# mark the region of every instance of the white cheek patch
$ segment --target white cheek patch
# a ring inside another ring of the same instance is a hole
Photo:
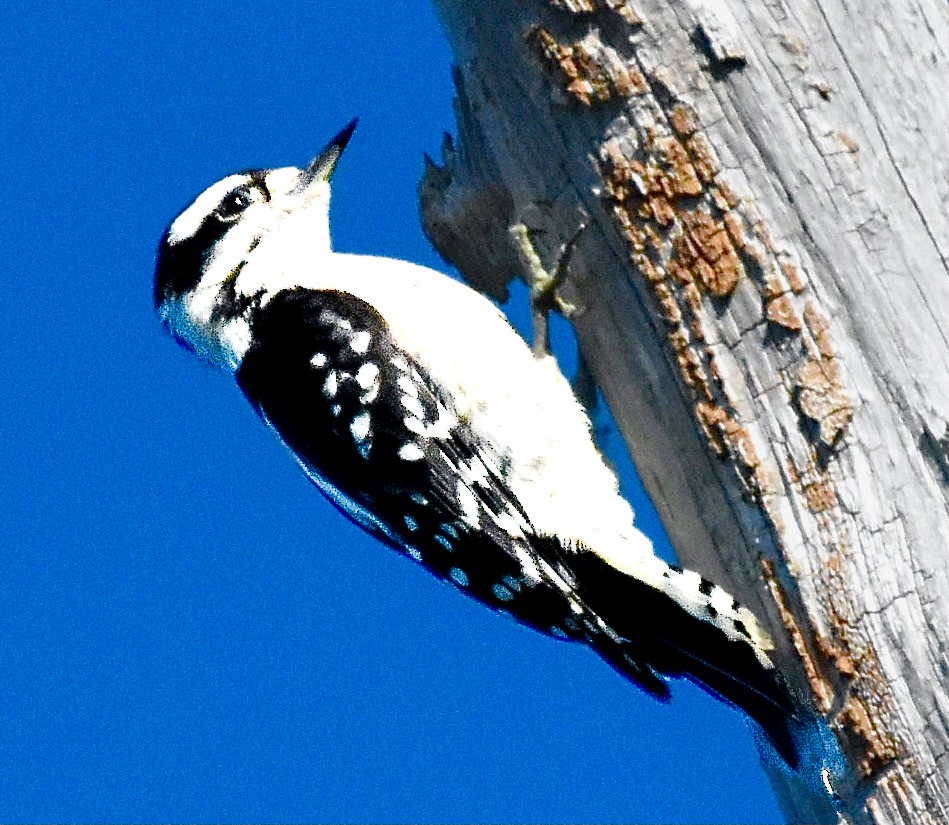
[[[239,186],[247,183],[249,179],[246,175],[235,174],[227,177],[211,186],[198,196],[196,200],[175,219],[169,228],[168,237],[168,242],[173,245],[193,236],[198,232],[206,217],[219,205],[226,194]]]

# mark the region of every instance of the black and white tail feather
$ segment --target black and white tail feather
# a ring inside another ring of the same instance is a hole
[[[589,422],[551,358],[535,358],[496,308],[482,296],[441,274],[405,262],[332,252],[328,230],[329,180],[356,122],[339,134],[307,169],[283,168],[229,176],[206,190],[173,222],[160,243],[154,296],[162,321],[186,348],[234,373],[242,392],[294,455],[310,478],[343,512],[374,535],[471,596],[550,636],[587,643],[619,672],[662,701],[670,697],[667,677],[687,677],[748,714],[791,768],[801,771],[822,722],[794,697],[769,657],[771,641],[750,612],[701,575],[666,565],[633,524],[633,514],[590,439]]]

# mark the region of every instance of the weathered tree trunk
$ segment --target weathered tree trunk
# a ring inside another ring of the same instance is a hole
[[[436,0],[458,63],[459,144],[446,146],[444,167],[430,166],[420,192],[426,229],[439,250],[476,286],[498,297],[520,272],[507,227],[523,221],[548,262],[584,219],[590,224],[579,240],[565,296],[581,307],[573,319],[583,353],[609,403],[682,562],[729,587],[770,625],[782,669],[828,715],[849,761],[852,781],[842,790],[847,818],[878,823],[949,821],[949,268],[949,5],[943,0],[869,0],[858,9],[841,0],[608,0]],[[789,820],[817,817],[810,801],[778,775],[773,779]]]

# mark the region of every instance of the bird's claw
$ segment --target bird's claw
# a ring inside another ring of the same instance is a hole
[[[579,238],[586,228],[586,223],[581,223],[574,235],[565,243],[558,253],[555,265],[550,273],[545,269],[534,247],[530,231],[525,224],[519,222],[510,227],[510,233],[514,247],[529,279],[534,337],[532,348],[535,357],[541,358],[551,354],[549,331],[549,312],[558,311],[564,318],[570,318],[578,308],[559,294],[559,290],[568,277],[570,262]]]

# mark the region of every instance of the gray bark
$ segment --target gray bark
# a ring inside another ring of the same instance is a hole
[[[563,295],[581,308],[572,319],[584,355],[609,404],[682,562],[728,587],[758,614],[776,637],[778,664],[830,719],[851,767],[843,795],[846,819],[878,823],[949,822],[949,575],[949,94],[949,7],[944,0],[870,0],[858,9],[844,0],[634,0],[436,0],[457,60],[459,139],[447,145],[441,166],[430,165],[420,191],[425,228],[438,249],[473,285],[499,298],[521,271],[507,227],[521,221],[531,228],[546,264],[585,220]],[[773,782],[790,821],[827,817],[799,788],[777,774]]]

